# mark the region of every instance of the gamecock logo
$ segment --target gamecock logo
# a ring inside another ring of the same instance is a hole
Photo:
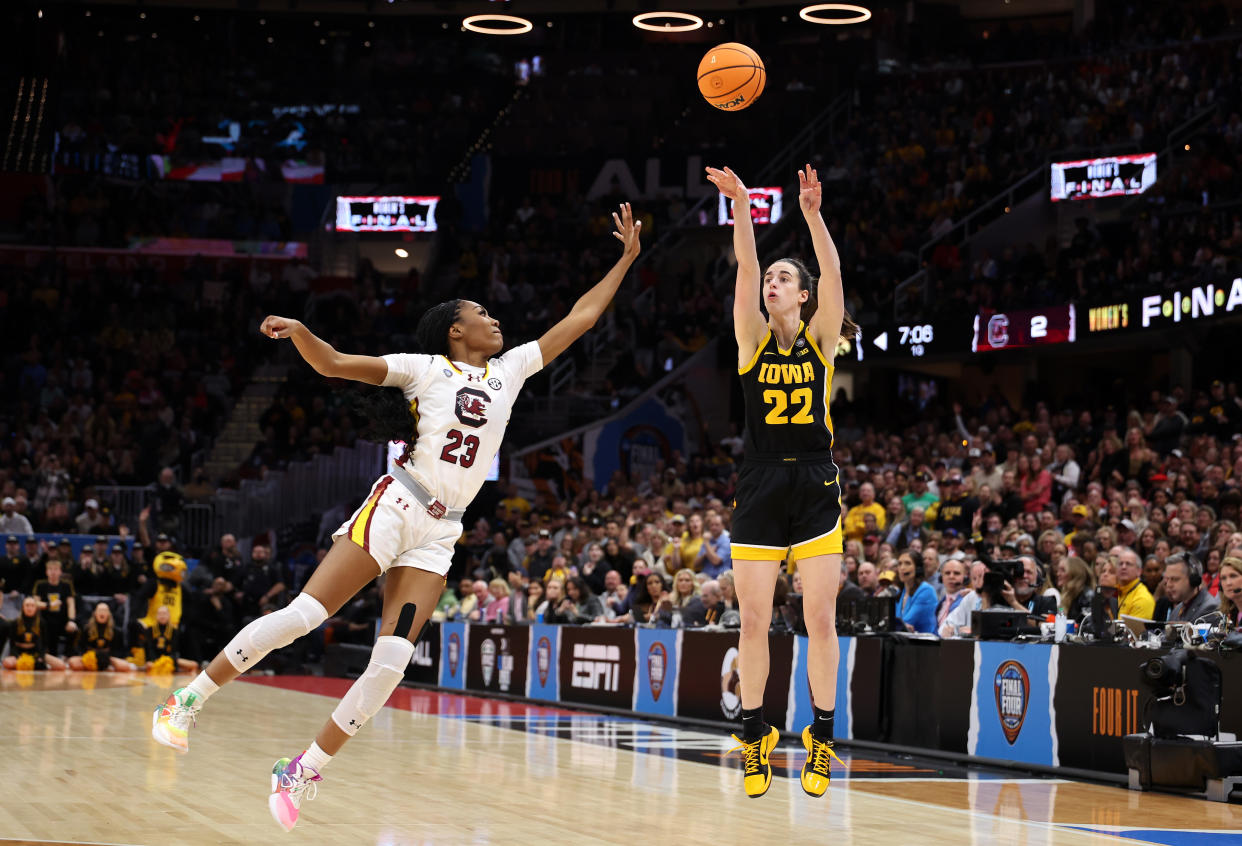
[[[474,428],[481,426],[486,422],[487,405],[491,400],[489,395],[481,390],[470,388],[462,388],[456,393],[455,412],[457,417],[464,425]]]

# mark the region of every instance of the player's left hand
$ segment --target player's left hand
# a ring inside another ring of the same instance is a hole
[[[798,172],[799,180],[799,202],[804,215],[813,215],[820,211],[822,196],[821,184],[818,179],[817,171],[807,164],[804,169]]]
[[[619,216],[617,212],[612,213],[616,230],[613,234],[624,245],[623,257],[633,260],[639,253],[641,249],[640,235],[641,231],[641,221],[634,221],[631,207],[629,203],[621,203]]]

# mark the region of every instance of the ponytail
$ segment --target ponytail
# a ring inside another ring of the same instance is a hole
[[[395,387],[366,387],[355,389],[352,403],[354,413],[364,421],[360,434],[364,439],[383,444],[402,440],[408,444],[402,458],[411,455],[417,438],[417,419],[414,411],[416,404],[407,400],[402,390]],[[415,335],[422,353],[449,356],[448,330],[457,320],[461,299],[451,299],[436,305],[426,311],[417,324]]]

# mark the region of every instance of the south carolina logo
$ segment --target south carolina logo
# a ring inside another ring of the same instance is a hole
[[[1003,348],[1008,345],[1009,338],[1008,334],[1009,320],[1007,316],[1003,314],[996,314],[989,318],[987,333],[988,342],[991,347],[996,348]]]
[[[1015,743],[1023,725],[1029,701],[1030,683],[1028,674],[1022,664],[1008,659],[997,668],[994,681],[997,711],[1005,738],[1011,746]]]
[[[647,658],[647,673],[653,700],[658,702],[663,688],[667,665],[667,651],[663,644],[656,642],[649,647]]]
[[[490,401],[490,396],[482,390],[470,388],[462,388],[457,392],[455,404],[455,412],[457,417],[464,425],[474,428],[481,426],[486,422],[487,405]]]
[[[548,637],[544,636],[538,640],[536,647],[536,666],[541,686],[546,686],[550,669],[552,647]]]
[[[456,632],[449,635],[447,646],[449,667],[451,676],[455,677],[457,676],[460,653],[460,637]]]
[[[482,642],[480,650],[481,656],[481,667],[483,679],[483,683],[485,687],[490,686],[490,682],[496,665],[496,646],[494,642],[491,638],[487,638]]]

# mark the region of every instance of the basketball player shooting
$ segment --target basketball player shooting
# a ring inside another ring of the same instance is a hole
[[[799,202],[810,228],[820,275],[817,281],[799,259],[785,257],[772,263],[761,277],[747,188],[732,170],[707,167],[707,178],[733,202],[737,272],[733,315],[745,409],[744,461],[737,483],[731,547],[741,623],[738,666],[741,694],[742,737],[735,736],[744,760],[744,791],[753,799],[765,794],[773,780],[769,759],[780,733],[763,719],[762,705],[769,667],[768,638],[775,587],[782,560],[790,553],[803,580],[805,622],[809,638],[807,668],[815,712],[814,722],[801,733],[807,756],[801,775],[801,785],[808,794],[821,797],[828,788],[833,750],[836,678],[839,650],[834,622],[842,553],[840,479],[832,454],[833,435],[828,405],[834,368],[833,358],[840,336],[853,338],[858,328],[845,312],[838,254],[820,213],[821,188],[816,171],[808,165],[799,174]]]

